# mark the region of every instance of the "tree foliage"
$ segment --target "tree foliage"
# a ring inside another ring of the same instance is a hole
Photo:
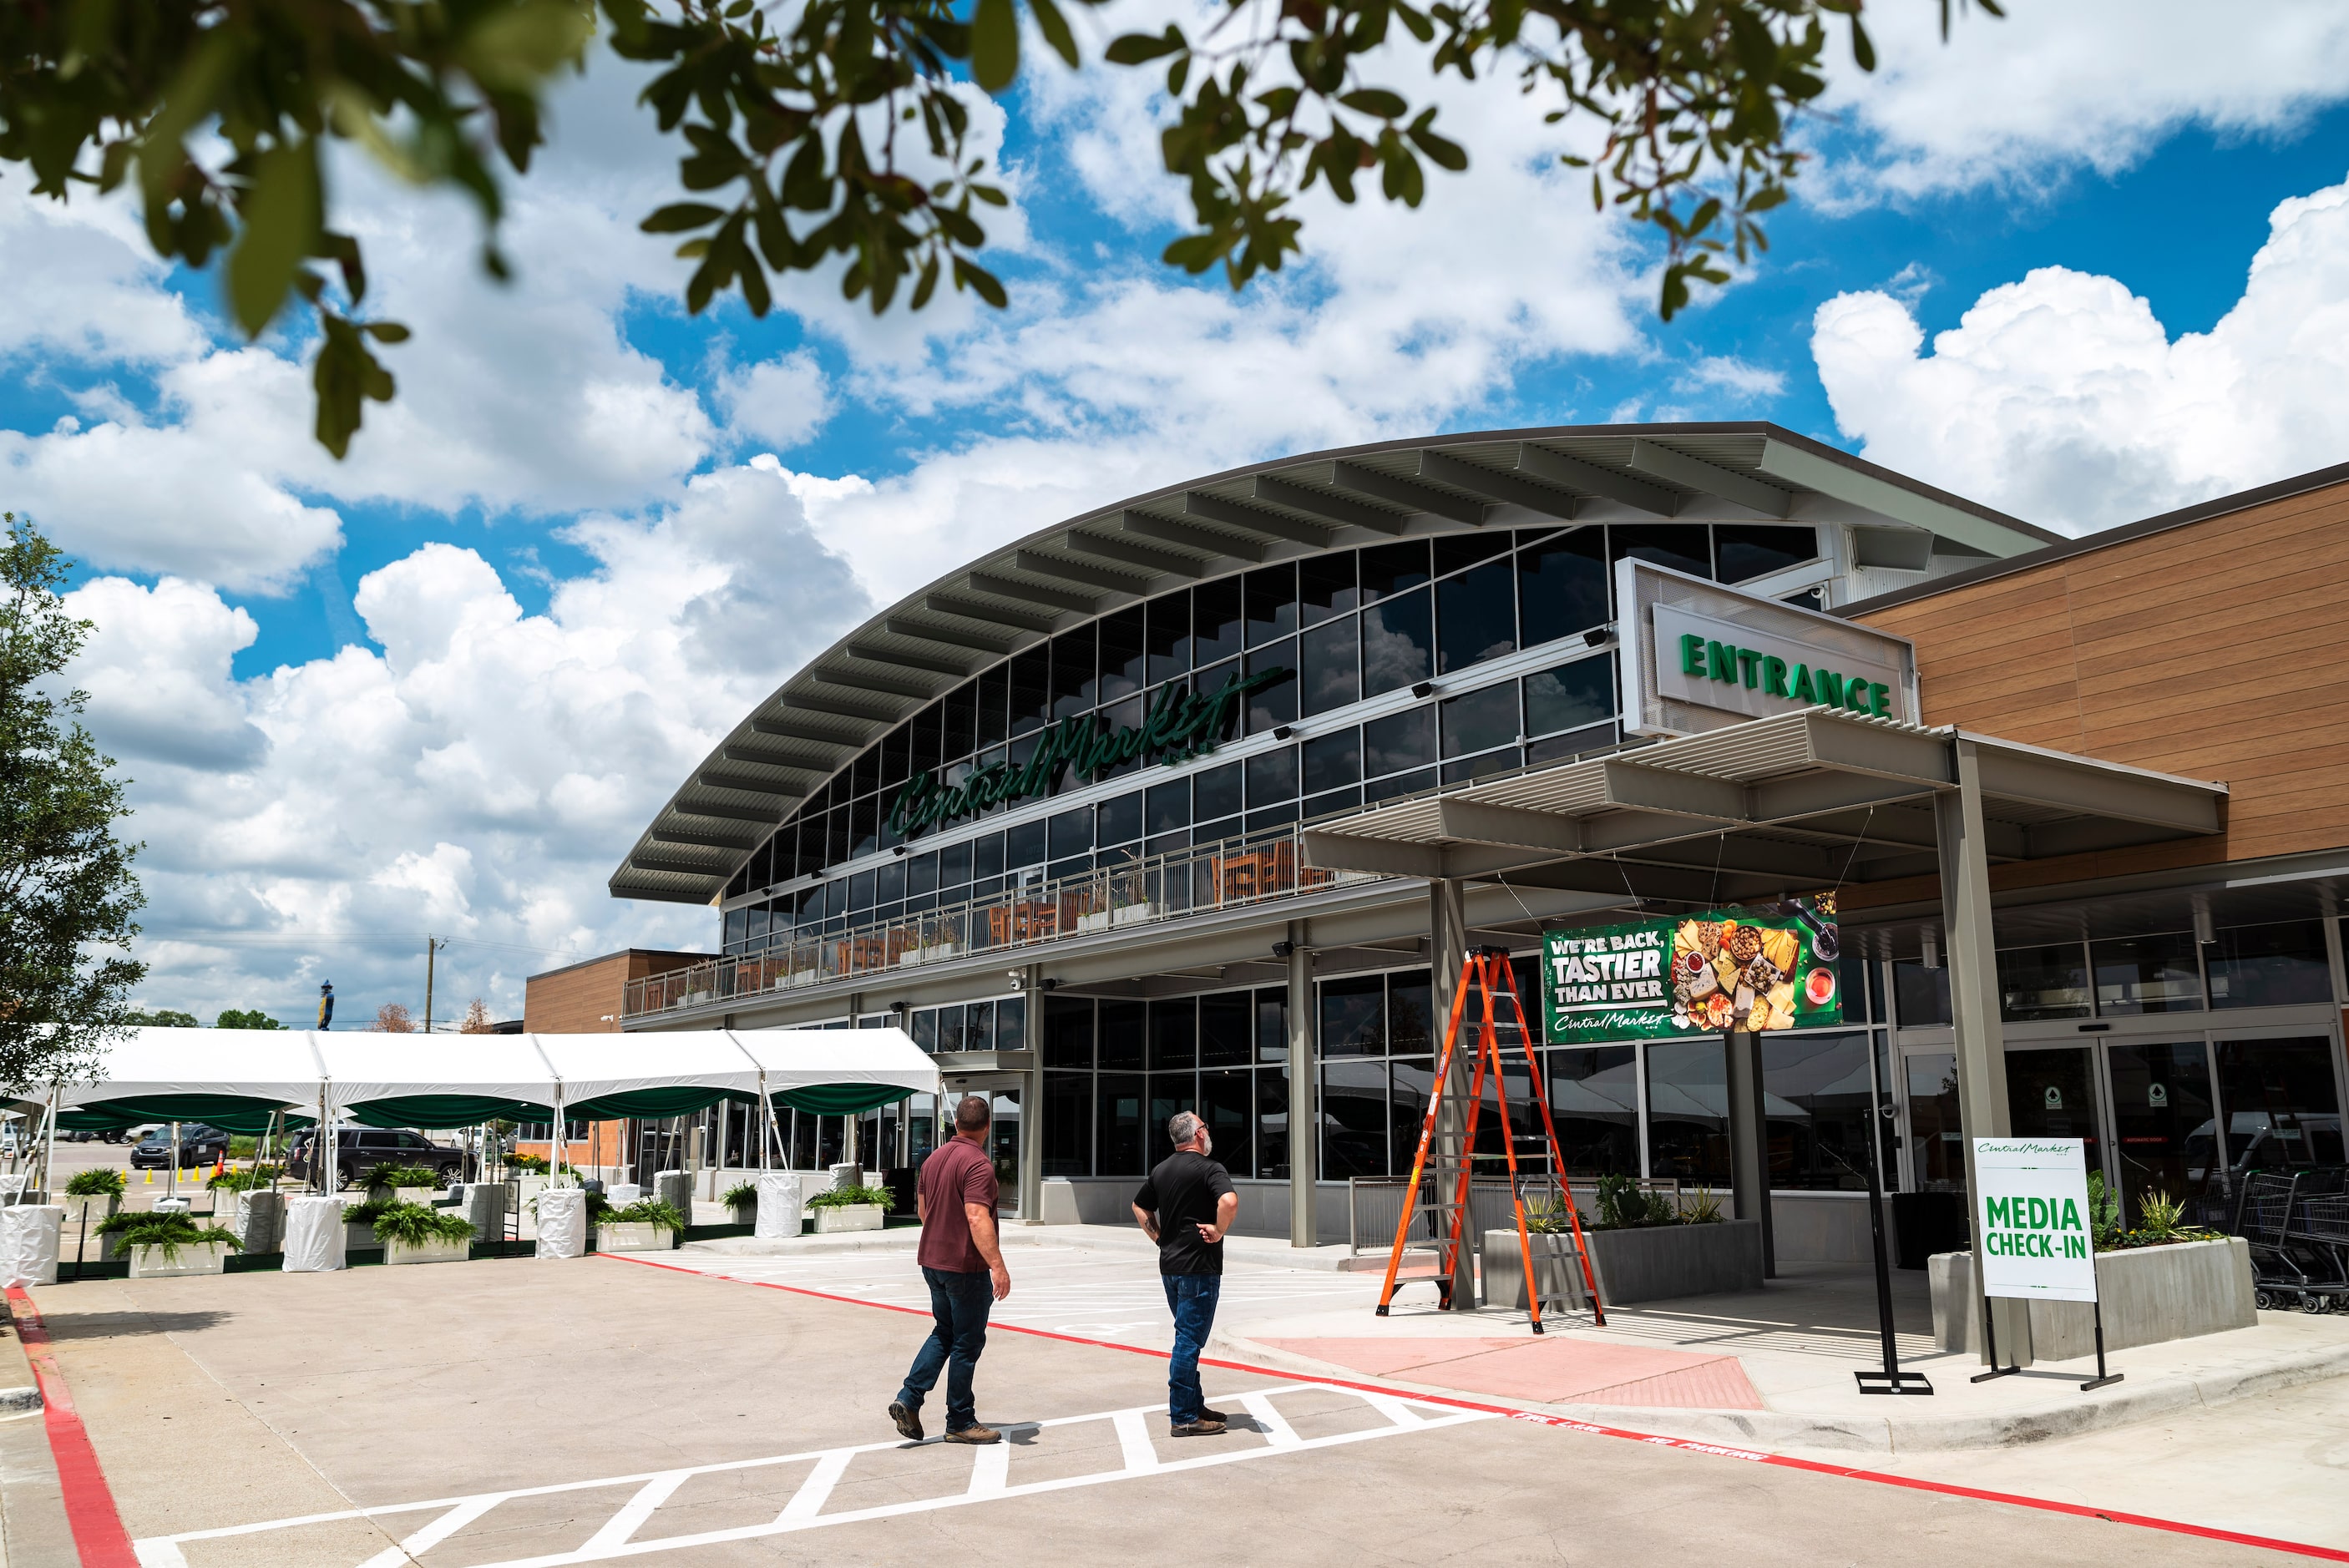
[[[146,967],[128,955],[143,897],[129,865],[136,849],[115,837],[115,823],[129,814],[123,786],[79,719],[87,694],[62,687],[61,677],[92,628],[67,614],[59,595],[68,562],[29,521],[0,515],[0,1089],[19,1093],[73,1074],[126,1024],[128,993],[143,978]]]
[[[417,1032],[418,1027],[411,1011],[404,1005],[397,1003],[385,1003],[379,1006],[374,1019],[367,1026],[368,1032],[403,1033]]]
[[[1068,7],[1111,11],[1108,0],[47,0],[0,7],[0,158],[26,164],[43,195],[136,184],[157,253],[201,269],[222,252],[230,314],[255,336],[297,295],[316,317],[316,438],[337,456],[395,382],[376,350],[408,337],[402,325],[362,316],[367,273],[357,240],[335,226],[320,149],[329,138],[358,144],[410,183],[462,191],[484,223],[483,266],[507,277],[496,236],[507,173],[525,174],[543,135],[543,97],[554,75],[580,64],[597,32],[616,55],[655,68],[641,102],[680,147],[678,200],[647,216],[646,231],[681,236],[685,304],[697,314],[730,291],[764,316],[777,279],[840,263],[843,292],[883,313],[904,293],[918,311],[944,281],[1001,306],[1004,285],[975,259],[987,242],[979,210],[1008,201],[971,147],[970,88],[1008,94],[1021,72],[1023,20],[1070,68],[1083,63]],[[1416,208],[1428,170],[1463,170],[1470,151],[1438,130],[1430,91],[1445,77],[1516,92],[1555,126],[1562,161],[1589,170],[1591,199],[1652,226],[1665,245],[1659,305],[1665,318],[1766,245],[1761,216],[1783,202],[1801,161],[1793,120],[1824,91],[1826,54],[1838,26],[1863,70],[1875,65],[1859,0],[1223,0],[1209,26],[1118,36],[1102,54],[1110,67],[1159,67],[1174,117],[1159,141],[1164,170],[1186,186],[1192,222],[1164,259],[1195,274],[1219,268],[1236,289],[1301,250],[1298,197],[1319,185],[1349,204],[1366,191]]]
[[[285,1026],[267,1013],[255,1009],[251,1010],[231,1008],[222,1011],[217,1016],[214,1027],[225,1029],[243,1029],[273,1030],[283,1029]]]
[[[201,1027],[201,1022],[193,1014],[179,1009],[165,1008],[150,1010],[133,1008],[124,1013],[120,1021],[126,1026]]]

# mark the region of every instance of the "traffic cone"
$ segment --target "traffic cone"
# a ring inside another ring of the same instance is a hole
[[[145,1184],[152,1185],[153,1181],[153,1171],[150,1167],[146,1172],[145,1181]]]

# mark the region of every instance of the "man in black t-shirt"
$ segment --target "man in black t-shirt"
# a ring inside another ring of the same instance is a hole
[[[1236,1217],[1239,1201],[1224,1167],[1211,1158],[1212,1141],[1201,1118],[1185,1110],[1170,1119],[1167,1130],[1176,1150],[1154,1170],[1133,1199],[1133,1211],[1139,1226],[1159,1245],[1162,1282],[1176,1325],[1169,1374],[1171,1432],[1175,1437],[1215,1435],[1226,1430],[1222,1414],[1206,1408],[1197,1367],[1199,1354],[1211,1334],[1223,1270],[1222,1243]]]

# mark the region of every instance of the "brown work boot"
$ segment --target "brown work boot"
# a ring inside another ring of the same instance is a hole
[[[1227,1429],[1223,1418],[1210,1416],[1191,1423],[1175,1424],[1170,1425],[1170,1436],[1176,1438],[1221,1435]]]
[[[918,1442],[924,1439],[925,1431],[917,1410],[910,1408],[901,1401],[893,1401],[888,1408],[887,1414],[901,1435],[907,1439]]]
[[[978,1445],[993,1444],[1001,1441],[1000,1431],[977,1424],[957,1431],[947,1431],[943,1439],[947,1443]]]

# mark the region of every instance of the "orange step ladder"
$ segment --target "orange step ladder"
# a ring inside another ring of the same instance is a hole
[[[1441,1054],[1376,1312],[1388,1316],[1413,1222],[1422,1212],[1449,1214],[1450,1225],[1439,1256],[1437,1285],[1447,1307],[1459,1273],[1471,1195],[1475,1145],[1484,1086],[1489,1074],[1495,1092],[1532,1332],[1543,1335],[1541,1277],[1535,1269],[1514,1132],[1510,1124],[1495,1011],[1496,990],[1507,998],[1526,1059],[1547,1150],[1548,1178],[1568,1219],[1595,1324],[1604,1326],[1604,1311],[1565,1167],[1534,1041],[1506,953],[1481,947],[1465,957],[1453,999]],[[1471,988],[1481,995],[1481,1016],[1464,1128],[1460,1136],[1457,1180],[1453,1202],[1419,1202]]]

